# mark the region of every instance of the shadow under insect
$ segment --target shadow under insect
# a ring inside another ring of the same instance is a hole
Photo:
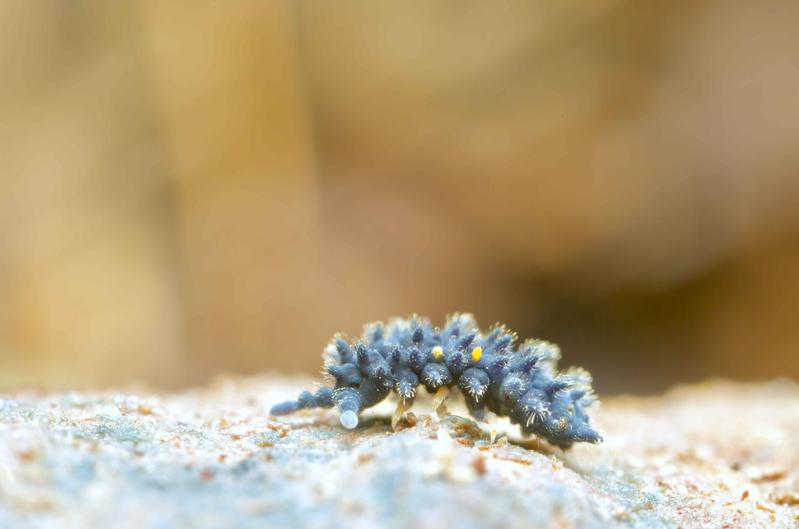
[[[405,411],[413,405],[420,384],[433,395],[435,410],[442,406],[452,388],[460,389],[471,415],[482,422],[487,411],[509,418],[525,435],[534,434],[561,448],[567,448],[576,442],[601,443],[601,437],[591,425],[587,410],[596,399],[591,387],[591,376],[583,369],[571,369],[559,374],[555,369],[561,353],[556,345],[540,340],[528,340],[516,346],[516,335],[499,324],[483,334],[470,314],[455,314],[449,318],[443,328],[434,327],[427,318],[391,319],[387,325],[378,322],[367,325],[361,337],[349,342],[341,335],[336,335],[325,350],[325,369],[335,381],[334,387],[322,387],[314,393],[305,391],[295,400],[276,404],[270,412],[274,415],[288,414],[300,409],[337,407],[342,427],[353,429],[358,425],[360,412],[382,401],[393,391],[400,398],[391,424],[395,427]]]

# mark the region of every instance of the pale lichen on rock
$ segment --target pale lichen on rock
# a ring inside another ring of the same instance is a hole
[[[268,416],[269,405],[309,382],[268,377],[259,379],[229,380],[212,388],[170,395],[105,393],[8,393],[0,403],[0,528],[144,529],[297,527],[312,528],[368,527],[561,528],[796,528],[799,506],[791,500],[799,493],[799,457],[795,441],[799,436],[799,389],[789,382],[760,385],[714,384],[678,389],[658,398],[608,398],[595,418],[608,432],[603,446],[581,445],[566,452],[501,433],[496,442],[456,404],[438,420],[421,411],[392,431],[389,407],[369,410],[355,430],[342,429],[333,410],[309,410],[277,419]]]

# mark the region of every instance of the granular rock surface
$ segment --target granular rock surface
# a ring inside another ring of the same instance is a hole
[[[799,385],[782,381],[756,385],[718,382],[678,388],[656,398],[608,397],[593,415],[606,440],[601,445],[578,445],[565,453],[535,440],[525,440],[507,423],[477,424],[455,403],[440,418],[421,402],[395,432],[390,426],[391,405],[371,409],[355,431],[342,430],[333,410],[312,410],[278,418],[268,416],[270,406],[311,386],[307,380],[268,377],[224,380],[206,389],[166,395],[144,392],[5,393],[0,401],[0,528],[134,528],[138,529],[225,528],[503,528],[799,528]],[[500,432],[492,442],[491,428]]]

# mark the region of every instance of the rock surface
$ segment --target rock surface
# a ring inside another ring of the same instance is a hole
[[[578,446],[564,453],[533,440],[519,439],[513,428],[498,421],[499,438],[492,443],[488,425],[477,425],[454,402],[444,417],[430,416],[423,402],[395,433],[390,426],[391,405],[375,408],[355,431],[342,430],[332,410],[307,411],[278,419],[266,415],[271,404],[295,396],[309,381],[265,377],[257,379],[225,380],[207,389],[169,395],[138,393],[7,393],[0,402],[0,528],[246,528],[267,527],[340,528],[382,527],[447,528],[799,528],[799,386],[786,382],[752,385],[716,382],[676,389],[659,398],[608,398],[594,415],[606,438],[602,445]]]

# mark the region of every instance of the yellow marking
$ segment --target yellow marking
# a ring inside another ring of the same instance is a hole
[[[435,359],[439,359],[444,353],[443,348],[440,346],[436,346],[432,348],[432,354]]]
[[[471,358],[473,362],[477,362],[481,359],[482,353],[482,349],[479,345],[472,350],[471,354]]]

